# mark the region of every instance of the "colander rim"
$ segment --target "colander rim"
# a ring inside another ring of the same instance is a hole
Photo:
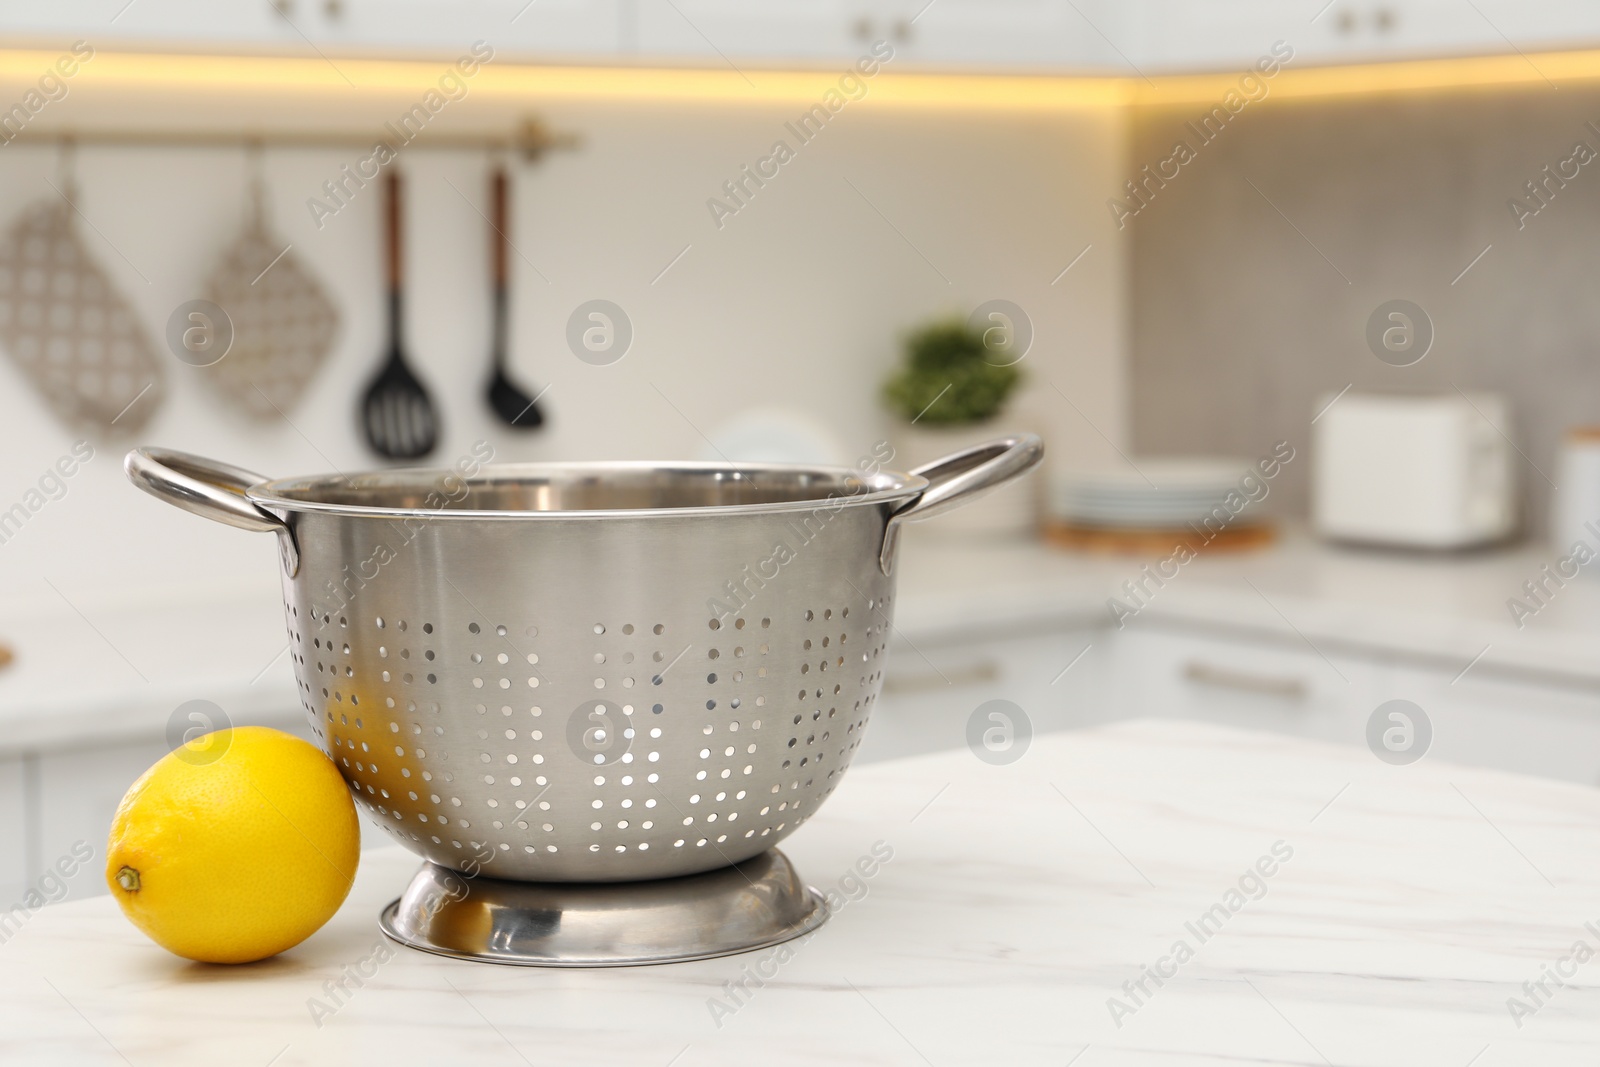
[[[404,467],[332,475],[324,474],[264,480],[242,490],[253,504],[278,511],[392,519],[419,518],[435,521],[499,520],[505,521],[618,520],[755,515],[809,512],[835,503],[850,508],[913,500],[932,484],[922,475],[889,470],[871,474],[852,467],[834,465],[699,461],[590,461],[485,464],[469,476],[452,468]],[[391,507],[286,496],[286,492],[305,491],[318,485],[351,484],[367,479],[413,483],[419,488],[440,488],[448,477],[471,484],[544,475],[590,476],[607,473],[727,473],[752,477],[761,472],[789,475],[810,475],[838,481],[849,479],[875,487],[869,491],[846,495],[747,503],[639,508],[545,510],[432,507]]]

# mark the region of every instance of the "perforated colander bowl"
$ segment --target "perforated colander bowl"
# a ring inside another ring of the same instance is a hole
[[[135,449],[124,464],[134,484],[198,515],[279,536],[287,624],[299,694],[313,729],[361,803],[401,843],[437,865],[503,879],[544,882],[641,880],[696,873],[745,860],[771,847],[806,821],[834,789],[857,751],[879,692],[894,610],[893,560],[900,526],[957,506],[1029,470],[1043,455],[1039,439],[1022,435],[961,452],[913,473],[771,466],[606,464],[487,466],[470,475],[423,469],[275,481],[178,451]]]

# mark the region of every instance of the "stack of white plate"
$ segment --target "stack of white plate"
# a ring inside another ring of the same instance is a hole
[[[1052,480],[1051,517],[1073,525],[1138,529],[1178,528],[1202,521],[1235,492],[1235,505],[1244,495],[1239,482],[1254,470],[1252,461],[1214,458],[1167,458],[1163,459],[1140,459],[1114,467],[1065,470]],[[1249,513],[1249,508],[1239,517],[1243,522]]]

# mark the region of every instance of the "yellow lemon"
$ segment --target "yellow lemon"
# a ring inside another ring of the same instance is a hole
[[[359,858],[359,822],[349,790],[333,763],[319,749],[287,733],[263,727],[237,727],[197,737],[162,758],[131,786],[115,814],[108,843],[107,881],[126,916],[151,939],[177,955],[208,963],[241,963],[263,959],[294,946],[315,932],[335,913],[349,891]]]

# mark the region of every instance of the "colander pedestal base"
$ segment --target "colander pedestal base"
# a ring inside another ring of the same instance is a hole
[[[829,912],[819,892],[804,885],[783,853],[773,849],[733,866],[690,876],[648,881],[600,883],[533,883],[474,877],[426,862],[401,897],[383,910],[379,923],[385,935],[414,949],[456,958],[525,966],[578,967],[625,966],[704,959],[763,948],[807,934],[825,922]]]

